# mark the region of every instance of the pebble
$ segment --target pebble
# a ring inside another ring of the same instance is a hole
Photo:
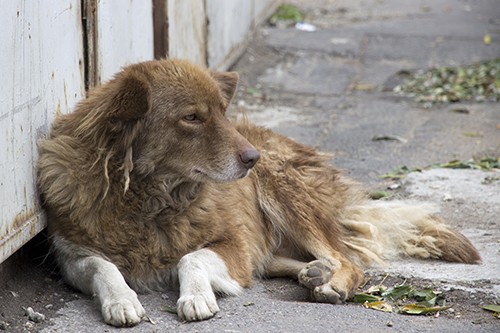
[[[7,330],[9,325],[8,323],[4,321],[0,321],[0,330]]]
[[[37,323],[41,322],[45,320],[45,315],[42,314],[38,312],[36,312],[30,307],[26,307],[28,308],[23,308],[30,321]]]
[[[395,183],[390,185],[389,184],[388,189],[393,190],[399,189],[401,186],[401,184],[399,183]]]

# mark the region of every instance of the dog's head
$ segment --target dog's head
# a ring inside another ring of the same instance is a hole
[[[199,181],[231,181],[244,177],[259,159],[259,154],[251,144],[240,134],[234,128],[226,117],[225,113],[235,92],[239,76],[234,72],[212,72],[186,61],[178,60],[163,60],[140,63],[127,67],[117,75],[98,92],[104,100],[103,105],[113,141],[122,147],[121,152],[128,152],[134,171],[140,175],[161,174],[171,174]],[[95,103],[97,96],[89,96]]]

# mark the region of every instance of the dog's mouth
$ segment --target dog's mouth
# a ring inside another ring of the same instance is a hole
[[[209,180],[217,182],[229,182],[237,180],[243,178],[248,175],[249,169],[232,170],[225,172],[212,172],[204,170],[197,168],[192,169],[192,178],[199,181]]]

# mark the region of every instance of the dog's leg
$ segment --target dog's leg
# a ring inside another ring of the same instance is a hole
[[[145,315],[145,311],[139,301],[135,292],[128,286],[118,268],[112,263],[98,256],[87,254],[83,255],[73,246],[60,238],[54,237],[54,245],[56,252],[59,265],[65,278],[69,284],[87,294],[97,297],[101,307],[101,311],[105,322],[115,326],[131,326],[140,322]]]
[[[286,257],[283,257],[278,255],[274,255],[271,261],[266,265],[265,270],[265,274],[269,277],[288,277],[296,279],[301,271],[307,266],[306,262],[301,261]]]
[[[181,320],[190,321],[202,320],[207,319],[215,315],[219,310],[214,292],[218,292],[229,295],[236,295],[240,293],[242,289],[239,283],[230,276],[226,265],[223,259],[215,252],[207,248],[205,248],[188,254],[182,257],[178,265],[178,272],[180,288],[180,296],[177,305],[178,314]]]
[[[114,264],[106,260],[96,256],[78,258],[74,261],[67,261],[64,266],[64,275],[73,286],[85,293],[96,296],[101,306],[101,311],[105,322],[114,326],[131,326],[140,322],[145,312],[137,297],[136,293],[127,285],[122,275]]]

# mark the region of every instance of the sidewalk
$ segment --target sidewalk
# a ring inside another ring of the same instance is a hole
[[[145,322],[133,328],[117,329],[104,324],[92,299],[76,292],[59,281],[46,263],[34,268],[27,265],[22,274],[8,284],[6,292],[1,293],[0,303],[9,302],[16,307],[32,307],[48,317],[43,323],[29,323],[12,331],[67,332],[360,332],[498,332],[499,321],[478,306],[498,302],[500,295],[500,256],[498,250],[500,235],[500,181],[482,184],[491,171],[437,169],[411,174],[402,181],[382,181],[379,176],[401,166],[418,167],[481,156],[500,156],[500,103],[474,103],[442,104],[426,109],[412,100],[394,95],[391,90],[400,71],[446,65],[463,65],[500,56],[500,7],[497,0],[458,1],[454,0],[371,0],[359,1],[337,0],[293,1],[307,13],[306,21],[318,28],[315,32],[267,27],[261,28],[234,69],[240,73],[241,82],[235,103],[246,108],[250,119],[304,143],[335,154],[334,163],[356,179],[367,184],[367,190],[395,188],[389,191],[393,196],[429,200],[440,205],[447,220],[470,237],[483,256],[484,264],[479,266],[414,261],[394,264],[387,268],[369,272],[371,283],[380,282],[389,271],[386,283],[406,283],[446,291],[447,300],[454,310],[442,312],[439,318],[426,316],[408,316],[365,309],[358,304],[334,305],[310,303],[308,291],[287,279],[260,281],[239,297],[224,298],[219,301],[220,312],[213,319],[197,323],[182,324],[175,315],[164,311],[165,305],[174,306],[178,296],[176,292],[141,295],[140,299],[154,324]],[[400,141],[373,141],[374,136],[392,136],[404,139]],[[448,111],[457,108],[468,109],[467,115]],[[485,45],[482,37],[491,34],[491,45]],[[23,310],[8,311],[22,318]],[[472,138],[463,133],[480,133]],[[0,322],[11,320],[0,316]]]

